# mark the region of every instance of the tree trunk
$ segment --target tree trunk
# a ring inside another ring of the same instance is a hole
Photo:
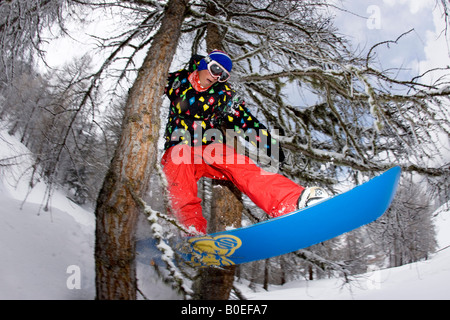
[[[208,53],[215,49],[219,50],[223,50],[223,41],[224,33],[222,32],[217,24],[211,22],[207,24],[207,31],[205,39],[206,40],[207,48]],[[212,16],[216,16],[218,14],[217,9],[214,3],[210,2],[207,3],[206,13]]]
[[[211,216],[208,225],[208,233],[210,233],[222,231],[231,226],[236,228],[241,226],[241,218],[243,209],[242,196],[239,190],[230,181],[213,180]],[[228,266],[219,268],[204,268],[199,271],[198,279],[194,286],[195,296],[197,299],[210,300],[227,300],[233,286],[236,266]],[[223,50],[222,42],[223,38],[223,33],[216,24],[208,23],[207,28],[206,42],[208,52],[216,49]],[[208,2],[206,12],[213,16],[217,15],[217,11],[214,3]]]
[[[243,208],[240,191],[230,182],[226,181],[213,180],[213,200],[211,210],[211,217],[209,222],[208,233],[212,233],[225,230],[225,226],[238,227],[241,225],[241,216]],[[219,268],[213,267],[199,269],[198,278],[194,286],[195,298],[199,300],[227,300],[233,286],[236,266],[228,266]]]
[[[142,197],[149,188],[150,175],[157,160],[157,144],[160,126],[159,115],[164,88],[172,59],[176,49],[181,32],[181,27],[186,11],[188,0],[170,0],[168,4],[159,30],[156,34],[135,82],[129,93],[127,101],[121,135],[119,143],[97,200],[96,217],[96,241],[95,248],[96,270],[96,299],[136,299],[135,232],[138,213],[138,208],[133,198],[133,194]]]
[[[268,259],[266,259],[264,265],[265,265],[264,270],[264,274],[263,289],[267,291],[269,290],[270,279],[270,260]]]

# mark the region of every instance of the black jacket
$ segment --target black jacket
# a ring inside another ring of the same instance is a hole
[[[167,86],[165,92],[170,101],[170,109],[165,134],[165,150],[180,143],[188,144],[192,146],[206,145],[212,143],[224,143],[224,128],[234,130],[235,135],[240,135],[256,147],[265,148],[269,156],[273,156],[282,161],[284,157],[280,147],[278,152],[279,156],[272,155],[272,147],[278,143],[270,134],[265,126],[255,118],[245,106],[245,102],[239,96],[227,83],[216,83],[207,90],[203,92],[196,91],[188,80],[189,75],[196,70],[202,56],[193,56],[187,68],[169,74]]]

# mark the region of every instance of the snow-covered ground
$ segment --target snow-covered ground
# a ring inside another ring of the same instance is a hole
[[[29,192],[28,183],[31,172],[31,161],[28,150],[14,138],[9,136],[5,131],[0,131],[0,159],[12,159],[8,162],[18,164],[0,168],[0,299],[94,299],[93,281],[94,277],[94,264],[93,253],[95,221],[92,212],[81,208],[72,202],[60,192],[55,192],[51,199],[49,211],[44,211],[42,204],[45,203],[46,187],[44,183],[40,182]],[[68,289],[67,281],[71,282],[70,276],[79,276],[78,283],[82,289]]]
[[[30,170],[26,171],[32,163],[29,157],[29,151],[14,138],[0,130],[0,159],[13,158],[9,161],[16,165],[6,167],[0,166],[0,299],[93,299],[95,295],[94,278],[94,236],[95,220],[92,208],[81,208],[69,200],[62,191],[56,190],[52,196],[49,211],[43,211],[46,188],[43,182],[38,183],[29,193],[28,185]],[[248,299],[270,300],[276,299],[450,299],[450,248],[436,253],[430,260],[390,269],[373,271],[360,276],[349,284],[343,285],[342,279],[332,279],[313,281],[295,281],[282,286],[272,286],[269,291],[260,290],[252,291],[243,283],[238,285]],[[156,279],[150,268],[138,265],[139,282],[142,290],[151,292],[146,296],[155,299],[173,299],[177,297]],[[444,207],[436,219],[439,247],[444,248],[450,245],[450,211]]]
[[[346,285],[343,279],[328,279],[313,281],[294,281],[281,286],[271,286],[268,291],[260,289],[256,292],[251,291],[244,285],[239,287],[248,299],[287,300],[291,299],[308,300],[314,300],[318,299],[327,300],[353,299],[358,300],[434,300],[450,300],[450,247],[434,254],[431,259],[398,267],[381,270],[373,270],[365,274],[355,277],[357,278]],[[444,248],[450,245],[450,211],[442,211],[436,220],[439,231],[439,247]]]

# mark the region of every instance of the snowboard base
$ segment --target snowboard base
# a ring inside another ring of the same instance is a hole
[[[288,214],[246,227],[199,237],[189,238],[180,250],[184,259],[194,266],[227,266],[265,259],[296,251],[330,239],[372,222],[384,214],[391,204],[396,191],[401,172],[400,167],[395,167],[357,187],[313,205]]]

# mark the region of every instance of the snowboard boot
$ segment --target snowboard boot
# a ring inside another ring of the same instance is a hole
[[[326,190],[320,187],[307,187],[301,194],[298,201],[298,209],[301,209],[305,207],[310,206],[323,200],[329,197],[329,196]]]

